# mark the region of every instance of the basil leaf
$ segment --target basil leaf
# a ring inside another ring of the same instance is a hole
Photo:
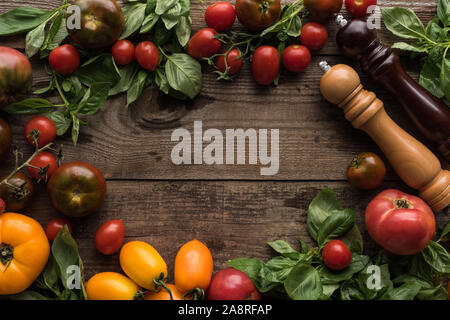
[[[441,65],[434,63],[432,56],[428,56],[425,60],[425,62],[422,68],[419,78],[419,82],[421,86],[422,86],[435,96],[440,99],[440,98],[444,97],[444,93],[441,88],[440,78],[436,75],[441,75]]]
[[[450,220],[445,226],[443,230],[439,239],[439,241],[448,241],[450,238]]]
[[[450,101],[450,56],[447,56],[447,53],[450,47],[447,47],[442,57],[442,63],[440,77],[441,88],[447,100]]]
[[[355,213],[353,209],[347,209],[343,210],[333,210],[328,218],[323,222],[318,231],[318,237],[317,241],[320,246],[322,246],[329,240],[337,238],[342,236],[346,234],[355,224]]]
[[[167,78],[165,74],[165,69],[161,68],[157,68],[155,71],[155,82],[156,84],[163,93],[168,94],[169,94],[170,88]]]
[[[58,110],[49,114],[48,117],[50,119],[54,122],[57,129],[57,136],[61,136],[65,134],[69,128],[72,122],[72,118],[67,117],[67,112],[64,110]]]
[[[30,98],[19,102],[14,103],[3,108],[2,110],[10,114],[23,115],[33,115],[45,113],[54,109],[54,105],[50,101],[43,99],[34,98]]]
[[[179,0],[179,2],[181,6],[181,16],[185,17],[189,17],[190,15],[190,0]]]
[[[309,233],[312,238],[317,241],[318,231],[321,225],[326,219],[329,215],[331,211],[336,210],[343,210],[335,194],[331,189],[328,188],[321,191],[311,202],[308,209],[307,216],[307,225]]]
[[[142,93],[142,92],[145,87],[148,74],[146,71],[142,70],[137,74],[137,77],[130,88],[127,93],[127,100],[126,107],[127,107],[132,103],[133,103],[139,98]]]
[[[351,279],[353,275],[361,271],[371,262],[369,257],[364,255],[353,255],[351,264],[343,270],[339,271],[335,271],[328,268],[324,265],[319,266],[318,271],[321,277],[322,283],[327,284],[339,283],[340,282]]]
[[[28,58],[30,58],[36,54],[44,43],[45,39],[45,27],[47,23],[47,21],[45,21],[36,28],[27,33],[25,41],[25,51]]]
[[[371,300],[375,299],[379,297],[389,290],[393,289],[393,284],[390,279],[389,264],[384,264],[379,266],[379,274],[377,275],[368,271],[369,264],[366,266],[363,271],[358,274],[358,283],[360,291],[364,294],[365,298]],[[379,277],[379,279],[374,279],[374,277]],[[378,285],[378,287],[375,286]]]
[[[125,39],[134,33],[139,29],[140,29],[145,17],[146,4],[141,3],[137,2],[138,3],[129,4],[125,6],[123,10],[125,18],[125,28],[120,37],[120,39]]]
[[[431,40],[436,41],[438,40],[440,34],[442,29],[439,25],[439,19],[437,18],[433,18],[435,19],[430,20],[425,30],[426,32],[426,34]]]
[[[284,284],[284,286],[289,297],[294,300],[317,300],[323,291],[321,282],[320,277],[318,272],[315,268],[308,264],[300,262],[293,268],[291,272],[288,276]]]
[[[155,33],[154,38],[154,43],[157,45],[161,46],[167,43],[171,38],[173,34],[173,30],[167,30],[164,23],[161,18],[159,19],[156,25]]]
[[[298,15],[296,15],[289,23],[285,28],[286,32],[287,35],[291,37],[299,37],[301,33],[302,26],[302,22],[300,16]]]
[[[81,82],[87,86],[90,86],[95,83],[109,83],[111,86],[116,84],[120,77],[120,75],[117,70],[114,64],[113,59],[111,54],[102,54],[90,60],[81,66],[73,75],[77,77]]]
[[[4,36],[18,34],[26,32],[31,30],[42,24],[43,22],[48,20],[54,14],[56,10],[42,10],[37,8],[31,7],[21,7],[9,11],[0,15],[0,36]]]
[[[92,115],[98,112],[100,108],[104,105],[108,97],[110,87],[110,83],[94,83],[86,92],[87,99],[80,103],[78,107],[77,112],[78,113],[86,115]]]
[[[429,245],[422,251],[422,255],[425,260],[428,264],[430,266],[439,273],[450,274],[450,255],[447,250],[438,243],[433,241],[431,241]]]
[[[145,18],[142,23],[142,25],[140,31],[141,34],[146,33],[152,30],[153,28],[159,20],[160,16],[154,13],[152,13],[145,17]]]
[[[167,56],[167,60],[165,68],[167,79],[170,86],[174,89],[186,95],[190,98],[193,99],[200,93],[202,85],[202,75],[200,63],[188,55],[181,53],[176,53],[171,56]]]
[[[385,27],[395,35],[403,38],[416,39],[421,39],[426,38],[424,25],[412,10],[408,8],[392,7],[389,8],[383,7],[381,9]]]
[[[365,300],[365,298],[363,294],[360,290],[356,280],[348,280],[344,282],[343,283],[340,288],[340,296],[342,300]]]
[[[117,94],[125,92],[133,85],[135,79],[140,68],[137,64],[133,63],[119,68],[120,80],[116,84],[116,85],[109,90],[109,96],[117,95]]]
[[[322,285],[323,293],[322,293],[326,298],[330,298],[331,296],[340,286],[339,284],[324,284],[326,285]]]
[[[177,4],[178,0],[157,0],[156,8],[155,9],[155,13],[159,15],[162,15],[167,11]]]
[[[437,15],[439,19],[444,25],[445,26],[450,26],[450,4],[448,0],[439,0],[438,6],[437,9]]]
[[[59,278],[58,267],[53,256],[50,256],[48,260],[47,264],[43,272],[42,271],[42,276],[45,286],[52,291],[58,296],[60,294],[59,289]]]
[[[448,293],[446,288],[444,288],[442,284],[438,284],[437,286],[420,290],[416,297],[417,299],[422,300],[448,300]]]
[[[380,300],[413,300],[419,292],[421,288],[421,285],[416,283],[406,283],[401,286],[397,288],[392,289],[388,291],[380,297]]]
[[[30,290],[26,290],[28,291],[25,291],[16,295],[11,296],[11,299],[14,300],[49,300],[48,298],[35,291]]]
[[[258,291],[262,293],[267,292],[279,285],[279,283],[268,280],[268,278],[275,278],[269,275],[272,273],[265,265],[261,260],[255,259],[243,258],[240,258],[227,261],[228,265],[247,274],[255,285],[257,287]]]
[[[176,27],[175,32],[177,36],[179,42],[182,47],[186,46],[190,39],[191,33],[191,27],[192,21],[190,17],[186,17],[182,16],[179,22]]]
[[[156,8],[157,0],[147,0],[146,3],[146,10],[145,14],[147,15],[153,13],[154,13],[154,12]]]
[[[278,253],[285,257],[287,257],[294,260],[298,260],[300,257],[300,253],[292,248],[288,243],[282,240],[277,240],[272,242],[268,242],[268,245],[274,250]]]
[[[162,15],[162,19],[165,25],[167,30],[170,30],[178,24],[180,18],[181,8],[180,4],[178,3]]]
[[[58,47],[61,43],[68,35],[65,20],[65,15],[62,10],[57,16],[53,22],[51,23],[47,37],[41,49],[41,53],[40,57],[45,58],[50,52]]]
[[[418,53],[422,53],[427,52],[427,49],[414,44],[410,44],[403,42],[397,42],[392,45],[391,48],[396,49],[414,52]]]
[[[55,86],[53,77],[50,81],[48,86],[34,91],[33,94],[38,95],[42,95],[50,92],[54,90]]]

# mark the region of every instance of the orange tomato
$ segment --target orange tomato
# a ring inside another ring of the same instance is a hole
[[[86,291],[89,300],[132,300],[136,299],[140,289],[131,279],[121,274],[114,272],[104,272],[94,275],[86,284]]]
[[[144,300],[171,300],[169,294],[164,288],[160,288],[160,291],[157,293],[153,291],[148,291],[145,295]],[[184,300],[183,293],[178,290],[174,284],[167,284],[166,286],[169,288],[172,294],[173,300]]]
[[[206,290],[210,283],[213,270],[213,259],[210,250],[201,242],[195,239],[182,246],[177,255],[175,261],[175,285],[181,292],[185,293],[197,289]]]

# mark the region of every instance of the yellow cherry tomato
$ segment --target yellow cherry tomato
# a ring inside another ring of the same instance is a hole
[[[158,279],[162,280],[167,277],[167,266],[165,262],[158,252],[150,244],[140,241],[133,241],[125,244],[122,248],[120,254],[120,265],[125,274],[143,288],[150,290],[155,290],[154,280]]]
[[[94,275],[86,284],[86,291],[89,300],[133,300],[137,298],[140,291],[140,288],[129,278],[121,274],[114,272],[104,272]]]
[[[27,216],[15,213],[6,213],[0,215],[0,295],[16,294],[25,290],[30,286],[43,270],[48,260],[50,249],[49,242],[41,225],[35,220]]]
[[[171,300],[170,295],[163,287],[159,292],[149,291],[145,294],[144,300]],[[167,284],[167,286],[171,292],[172,294],[173,300],[184,300],[183,293],[178,290],[174,284]]]
[[[180,291],[184,293],[198,289],[206,290],[209,286],[213,271],[213,259],[210,250],[201,242],[195,239],[182,246],[178,253],[175,260],[175,285]]]

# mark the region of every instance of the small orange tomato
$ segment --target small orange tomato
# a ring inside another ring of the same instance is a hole
[[[213,259],[210,250],[201,242],[195,239],[182,246],[177,255],[175,261],[175,285],[180,291],[184,293],[198,289],[206,290],[209,286],[211,280],[213,269]]]
[[[104,272],[94,275],[86,284],[86,291],[89,300],[132,300],[137,299],[140,291],[140,289],[137,284],[127,277],[121,274],[114,272]]]
[[[164,288],[160,288],[159,292],[150,291],[146,292],[144,299],[145,300],[171,300],[170,295]],[[173,300],[184,300],[183,293],[178,290],[174,284],[167,284],[166,286],[168,287],[172,294]]]

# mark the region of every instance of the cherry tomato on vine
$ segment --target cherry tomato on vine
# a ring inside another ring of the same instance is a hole
[[[326,22],[333,14],[337,13],[341,10],[343,2],[342,0],[305,0],[304,3],[305,6],[311,14],[312,20],[320,22]]]
[[[239,72],[243,66],[243,61],[241,57],[240,59],[241,53],[239,49],[232,49],[226,56],[226,61],[229,68],[230,66],[228,73],[229,75],[233,75]],[[215,63],[216,67],[220,72],[224,73],[226,70],[225,60],[225,56],[223,55],[218,57],[217,56]],[[226,53],[225,51],[224,54]]]
[[[142,68],[151,71],[155,70],[159,64],[160,60],[160,55],[159,51],[157,47],[153,42],[147,41],[143,41],[138,44],[135,51],[136,59]]]
[[[278,51],[275,47],[269,46],[259,46],[255,51],[253,55],[252,64],[252,70],[253,76],[255,80],[258,84],[264,85],[268,85],[274,82],[278,74],[280,67],[280,59]]]
[[[57,236],[59,232],[66,224],[71,235],[72,233],[72,227],[70,223],[67,219],[61,218],[55,218],[50,221],[47,225],[45,230],[47,237],[51,243],[52,243]]]
[[[34,142],[33,138],[31,134],[33,130],[39,131],[39,136],[37,140],[38,146],[41,148],[53,141],[56,137],[57,133],[57,129],[55,123],[50,119],[44,116],[37,116],[30,119],[25,126],[25,137],[29,144],[34,146]]]
[[[367,11],[370,6],[377,5],[377,0],[345,0],[345,6],[347,10],[353,17],[357,18],[361,18],[366,16],[370,14]]]
[[[286,69],[292,72],[300,72],[307,68],[310,63],[311,59],[311,54],[307,47],[300,45],[291,45],[284,50],[282,56],[283,65],[284,65]]]
[[[328,33],[325,27],[321,24],[314,22],[309,22],[302,27],[300,38],[300,42],[304,45],[311,50],[318,50],[322,48],[325,44],[328,38]]]
[[[267,28],[272,25],[279,20],[282,11],[281,4],[280,0],[236,0],[235,8],[238,19],[243,26],[252,31],[261,31]]]
[[[228,31],[232,27],[234,23],[236,18],[236,14],[235,9],[230,3],[223,1],[211,5],[207,9],[205,13],[205,20],[208,26],[214,29],[219,32]]]
[[[187,50],[189,55],[194,58],[198,59],[210,57],[216,54],[220,51],[221,45],[220,41],[214,37],[218,34],[214,29],[210,28],[205,28],[200,30],[195,34],[191,38],[187,46]]]
[[[329,268],[333,270],[341,270],[345,268],[350,265],[352,258],[352,254],[345,243],[340,240],[330,240],[325,246],[322,252],[322,257],[325,265]]]
[[[58,167],[57,161],[55,157],[52,153],[45,151],[41,151],[32,161],[31,159],[30,163],[33,167],[28,166],[27,169],[28,172],[31,177],[36,180],[43,180],[45,181],[51,177]]]
[[[380,187],[384,180],[386,173],[386,168],[384,163],[376,154],[369,152],[364,152],[359,154],[353,159],[348,168],[347,172],[347,176],[350,183],[354,186],[360,189],[367,190],[372,190]]]
[[[5,201],[1,198],[0,199],[0,214],[3,214],[4,213],[6,209],[6,205]]]
[[[120,65],[127,65],[131,63],[134,59],[135,57],[135,48],[132,42],[128,40],[124,39],[125,40],[119,40],[112,46],[111,51],[115,62]]]
[[[34,194],[34,185],[31,179],[26,175],[18,171],[13,177],[8,180],[9,185],[4,184],[0,186],[0,197],[5,201],[6,205],[6,210],[12,212],[20,211],[26,207],[30,204]],[[7,177],[5,176],[1,178],[0,177],[0,181],[4,180]],[[15,188],[11,187],[10,185],[14,186]]]
[[[70,74],[77,70],[80,64],[80,56],[77,50],[74,46],[69,44],[64,44],[50,52],[49,59],[49,63],[52,69],[58,73],[64,75]]]
[[[100,252],[105,255],[111,255],[119,251],[124,242],[125,234],[125,228],[122,220],[110,220],[100,226],[96,232],[94,240],[96,249]]]

